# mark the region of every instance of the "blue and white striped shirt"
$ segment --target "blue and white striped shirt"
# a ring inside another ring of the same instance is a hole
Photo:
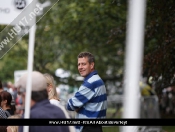
[[[85,78],[83,83],[80,87],[79,89],[72,98],[68,100],[67,109],[73,111],[77,109],[79,109],[77,116],[77,118],[84,118],[97,119],[104,118],[106,117],[107,103],[107,98],[106,89],[103,81],[97,73],[97,71],[93,71]],[[76,126],[76,128],[77,132],[81,132],[83,127],[84,126]]]

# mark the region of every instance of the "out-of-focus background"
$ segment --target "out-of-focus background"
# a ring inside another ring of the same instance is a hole
[[[121,118],[123,110],[123,80],[125,50],[127,15],[128,4],[126,0],[78,0],[61,0],[56,3],[42,18],[37,24],[36,28],[34,60],[34,69],[43,73],[49,73],[54,76],[55,82],[57,86],[57,91],[61,99],[61,103],[65,105],[68,99],[77,91],[83,80],[78,74],[77,65],[77,55],[82,51],[89,51],[95,55],[96,62],[95,67],[105,83],[107,89],[108,99],[108,103],[107,118]],[[140,95],[141,109],[140,118],[175,118],[175,53],[174,55],[175,48],[175,27],[175,1],[171,0],[168,1],[162,0],[157,1],[147,0],[146,15],[144,51],[142,74],[140,81]],[[29,35],[27,34],[13,47],[9,51],[0,61],[0,79],[3,83],[4,89],[11,89],[12,94],[14,95],[17,107],[20,111],[20,98],[17,94],[13,85],[15,81],[24,73],[26,72],[27,67],[28,47]],[[175,132],[175,127],[164,126],[156,130],[157,131]],[[119,127],[116,127],[104,127],[104,132],[110,132],[119,131]],[[0,25],[1,32],[7,25]],[[70,112],[71,117],[74,118],[76,113]],[[39,0],[40,4],[46,2],[46,0]],[[19,35],[19,36],[25,32],[25,27]],[[2,34],[0,40],[5,39]],[[2,13],[3,9],[0,9],[0,13]],[[12,26],[8,26],[9,30]],[[140,128],[144,131],[144,127]]]

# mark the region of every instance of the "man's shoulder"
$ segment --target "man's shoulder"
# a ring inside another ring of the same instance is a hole
[[[91,83],[96,82],[94,81],[102,80],[100,76],[97,74],[96,74],[92,76],[86,80],[86,82]]]
[[[31,110],[31,116],[34,118],[65,118],[64,112],[58,107],[52,104],[48,103],[42,106],[37,106],[32,109]]]
[[[94,90],[99,87],[104,86],[105,86],[103,81],[99,75],[97,74],[95,75],[94,75],[85,81],[83,82],[82,87],[89,88],[92,90]]]

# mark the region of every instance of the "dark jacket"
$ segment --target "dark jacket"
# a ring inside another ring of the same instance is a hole
[[[62,110],[56,106],[55,106],[51,104],[50,104],[49,100],[43,100],[45,101],[38,102],[31,108],[30,117],[30,118],[45,119],[43,118],[47,119],[51,119],[66,118]],[[69,130],[68,126],[30,126],[29,128],[29,132],[69,132]],[[21,126],[19,126],[19,132],[23,132],[23,127]]]

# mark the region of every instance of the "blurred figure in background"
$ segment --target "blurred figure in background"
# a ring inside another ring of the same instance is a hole
[[[57,94],[56,87],[55,85],[53,76],[49,75],[51,74],[45,73],[44,76],[46,78],[47,84],[48,100],[49,98],[50,103],[60,108],[64,113],[66,117],[66,118],[70,118],[67,111],[66,110],[60,103],[59,101],[61,100],[59,99]],[[70,132],[75,132],[75,128],[73,126],[69,126],[69,128]]]
[[[12,89],[13,85],[12,82],[9,81],[7,84],[7,86],[8,90],[7,91],[12,94],[10,95],[13,95],[13,87]]]
[[[16,102],[15,102],[16,96],[17,96],[17,90],[13,90],[14,87],[14,85],[10,82],[8,83],[8,86],[7,83],[4,83],[4,85],[3,86],[1,86],[2,85],[2,82],[0,83],[0,87],[2,87],[2,88],[0,88],[0,92],[5,91],[5,92],[3,92],[4,95],[5,93],[9,95],[6,95],[6,97],[3,98],[7,98],[7,96],[10,96],[8,93],[10,93],[11,94],[12,100],[11,100],[11,104],[10,105],[11,105],[10,108],[12,109],[12,111],[14,111],[12,112],[14,114],[13,112],[15,112],[16,111]],[[13,88],[11,88],[11,90],[9,90],[7,87],[8,87],[9,84],[9,87],[13,87]],[[8,93],[6,93],[7,91]],[[5,95],[4,96],[5,96]],[[9,98],[9,97],[8,97]],[[6,113],[7,114],[7,113]]]
[[[53,76],[49,75],[51,74],[45,73],[44,76],[46,79],[47,83],[47,87],[48,97],[52,105],[53,104],[58,105],[60,100],[58,97],[55,84]]]
[[[140,90],[142,96],[149,96],[156,95],[156,93],[152,87],[150,86],[152,85],[149,85],[146,77],[141,78],[141,81],[139,82]]]
[[[7,132],[18,132],[18,126],[7,126]],[[21,118],[21,115],[15,115],[8,117],[8,119],[17,119]]]
[[[16,114],[21,114],[19,115],[23,114],[24,106],[22,101],[22,97],[20,93],[17,93],[17,97],[15,101],[16,107],[15,115]],[[17,88],[16,87],[16,89],[17,89]]]
[[[4,91],[8,91],[7,82],[4,82],[3,85],[3,89]]]
[[[0,126],[0,132],[7,132],[7,126]]]
[[[0,107],[0,119],[6,119],[7,117],[3,109]]]
[[[24,111],[24,106],[22,105],[16,105],[16,109],[15,114],[17,114],[22,115]]]
[[[6,119],[7,117],[3,109],[0,107],[0,119]],[[2,102],[1,95],[0,97],[0,102]]]
[[[30,118],[37,119],[59,119],[59,118],[66,119],[64,112],[59,108],[51,104],[50,103],[48,99],[47,86],[46,78],[40,72],[34,71],[33,71],[31,75],[32,76],[31,93],[30,107],[31,109],[30,114]],[[29,126],[29,132],[70,132],[68,126]],[[21,94],[23,101],[23,105],[25,105],[25,103],[29,103],[30,102],[25,102],[26,92],[27,84],[27,80],[28,74],[24,74],[19,80],[16,84],[16,86],[18,89],[20,94]],[[23,132],[23,126],[19,126],[19,132]],[[24,115],[21,117],[24,118]]]
[[[5,91],[1,91],[3,92],[0,92],[0,96],[2,100],[1,101],[1,106],[2,108],[5,112],[7,117],[12,116],[10,115],[14,115],[15,111],[15,105],[13,101],[12,103],[12,96],[9,92]]]

